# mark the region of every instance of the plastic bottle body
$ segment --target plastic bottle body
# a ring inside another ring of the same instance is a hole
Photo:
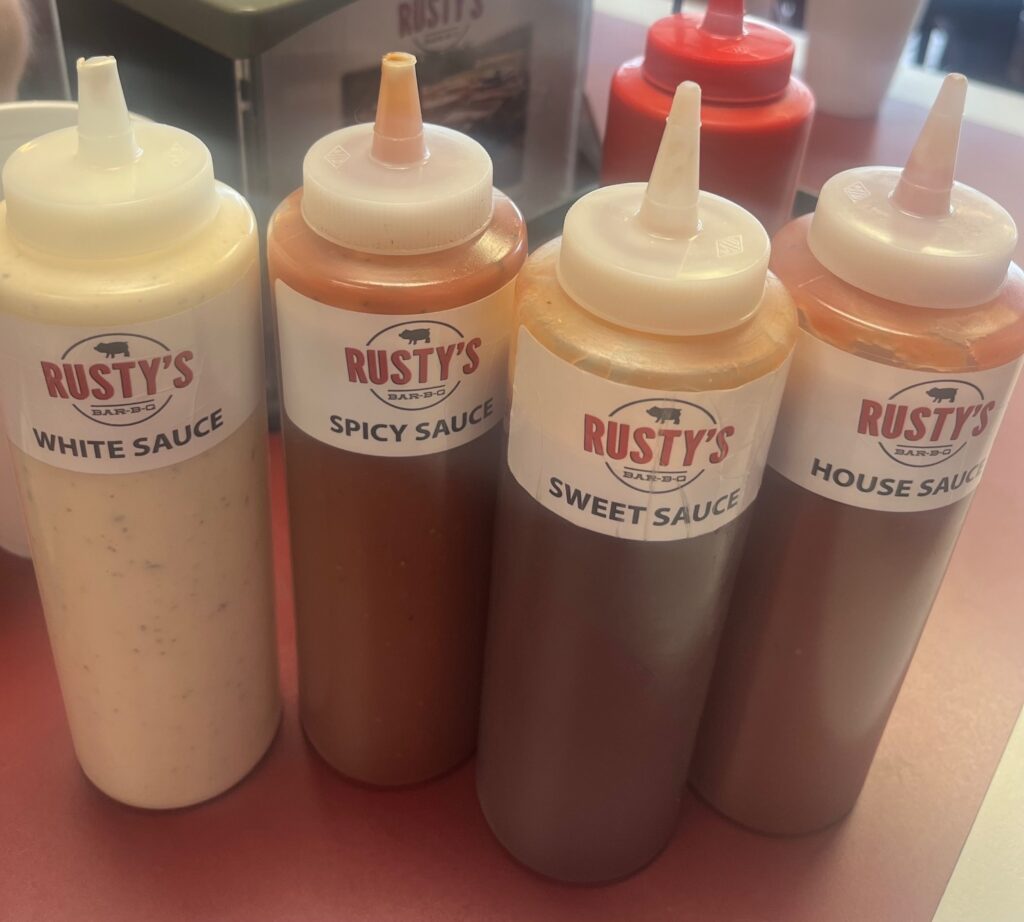
[[[795,484],[768,467],[740,569],[691,772],[692,783],[717,809],[746,826],[775,834],[805,834],[840,820],[854,806],[968,511],[971,495],[943,507],[914,512],[876,511],[828,499]],[[889,366],[955,375],[1007,365],[1024,353],[1024,274],[1015,266],[997,299],[972,309],[912,308],[866,294],[830,274],[812,255],[806,242],[809,217],[792,222],[774,240],[772,267],[793,295],[804,331],[834,347]]]
[[[635,872],[658,854],[674,830],[691,748],[715,651],[721,617],[746,526],[747,513],[707,535],[675,541],[635,541],[599,534],[571,523],[543,507],[523,489],[506,466],[498,518],[478,768],[478,792],[487,819],[502,844],[523,863],[549,876],[577,882],[607,881]],[[682,393],[736,387],[776,370],[787,358],[796,329],[787,295],[773,279],[755,317],[737,329],[711,336],[680,338],[640,334],[602,322],[566,296],[554,276],[560,241],[553,241],[532,255],[516,286],[519,322],[550,352],[579,369],[618,383]]]
[[[500,433],[499,426],[456,448],[414,457],[379,457],[335,447],[308,435],[289,418],[286,392],[284,422],[298,640],[301,714],[306,734],[323,757],[345,776],[378,786],[417,783],[448,771],[470,755],[475,745]],[[478,301],[512,283],[525,257],[525,226],[517,209],[503,194],[495,193],[494,217],[482,234],[464,245],[423,256],[375,256],[335,246],[310,230],[301,216],[301,192],[284,200],[270,223],[268,251],[271,279],[336,310],[396,316],[424,316]]]
[[[783,95],[763,103],[749,104],[720,103],[705,99],[701,107],[701,189],[730,199],[750,210],[772,235],[790,218],[798,179],[811,127],[814,105],[812,94],[798,79],[792,77]],[[672,101],[672,94],[651,83],[643,75],[643,58],[637,58],[623,64],[613,76],[603,150],[601,176],[602,184],[643,181],[649,177]]]
[[[12,459],[4,438],[0,437],[4,444],[0,444],[0,550],[19,556],[27,556],[29,551],[15,478]],[[0,434],[3,430],[3,422],[0,418]]]
[[[14,447],[13,454],[48,628],[76,752],[87,777],[112,798],[140,807],[175,808],[213,797],[241,779],[264,754],[277,728],[279,713],[267,475],[267,437],[262,390],[250,415],[225,439],[185,461],[128,473],[83,473],[50,465]],[[80,326],[91,333],[214,308],[204,303],[220,296],[234,297],[245,323],[238,336],[259,343],[258,241],[254,217],[241,196],[219,185],[220,208],[215,221],[171,251],[107,262],[52,259],[22,250],[0,226],[0,311],[38,325]]]

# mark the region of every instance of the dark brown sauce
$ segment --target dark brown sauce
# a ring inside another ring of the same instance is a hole
[[[743,825],[777,834],[808,833],[845,817],[856,801],[950,558],[970,502],[970,496],[943,508],[912,513],[875,511],[839,503],[799,487],[769,468],[765,472],[716,667],[691,776],[694,786],[712,805]]]
[[[673,832],[732,577],[749,513],[706,536],[669,542],[641,542],[605,536],[574,525],[542,507],[520,487],[506,467],[501,492],[491,603],[477,788],[487,820],[502,843],[525,864],[545,874],[569,881],[594,882],[626,876],[656,857]]]
[[[740,571],[691,771],[691,782],[712,805],[742,824],[773,834],[799,834],[822,828],[842,818],[854,806],[944,574],[970,503],[970,495],[944,508],[914,512],[882,512],[839,503],[802,489],[768,468],[755,510],[749,541]],[[870,295],[835,277],[815,259],[807,242],[809,216],[788,223],[774,238],[771,267],[795,298],[805,330],[837,348],[897,367],[958,375],[1015,361],[1024,349],[1024,275],[1013,265],[997,298],[971,308],[937,310],[900,304]]]

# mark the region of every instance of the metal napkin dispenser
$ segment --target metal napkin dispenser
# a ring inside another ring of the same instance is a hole
[[[314,140],[341,126],[373,119],[381,54],[404,50],[417,55],[424,119],[466,132],[481,142],[493,157],[496,185],[515,199],[528,219],[563,203],[572,196],[591,0],[260,0],[61,0],[60,5],[69,54],[105,52],[118,55],[129,87],[141,86],[149,98],[129,100],[137,110],[195,132],[210,144],[219,176],[243,188],[263,221],[278,201],[300,184],[303,155]],[[174,80],[157,81],[150,71],[173,69]],[[179,100],[204,98],[204,104],[189,111]]]
[[[299,184],[302,158],[310,142],[341,125],[373,120],[381,53],[389,49],[415,53],[424,120],[471,134],[489,151],[494,163],[495,184],[516,201],[528,219],[567,199],[572,193],[589,4],[584,0],[404,0],[400,2],[361,0],[336,11],[280,42],[260,58],[256,91],[265,132],[264,156],[272,190],[281,194]]]

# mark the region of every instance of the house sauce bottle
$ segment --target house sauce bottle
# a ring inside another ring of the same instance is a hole
[[[647,180],[652,168],[676,86],[683,80],[694,80],[702,87],[700,188],[730,199],[751,211],[772,235],[790,218],[814,110],[813,96],[804,84],[792,76],[794,42],[785,32],[765,23],[744,19],[744,0],[709,0],[704,18],[683,12],[656,21],[648,31],[645,56],[625,62],[612,79],[600,180],[605,184]]]
[[[422,123],[412,55],[395,53],[384,56],[376,124],[355,125],[330,134],[313,145],[304,162],[304,186],[281,203],[270,224],[268,252],[281,347],[285,438],[298,642],[301,715],[307,735],[320,754],[341,773],[368,784],[399,785],[423,781],[444,772],[468,757],[475,745],[500,433],[506,390],[507,340],[512,327],[512,284],[526,256],[525,224],[513,203],[492,187],[492,163],[482,147],[464,134]]]
[[[717,809],[745,825],[771,833],[808,833],[840,819],[854,806],[955,544],[1018,373],[1024,345],[1024,273],[1010,261],[1018,238],[1011,217],[990,198],[952,180],[966,83],[961,75],[948,75],[905,169],[870,167],[841,172],[824,186],[815,215],[792,222],[775,239],[772,266],[796,299],[802,327],[764,484],[730,612],[692,770],[693,784]]]
[[[255,218],[243,198],[214,179],[210,151],[195,137],[171,126],[129,120],[113,57],[79,60],[79,126],[48,134],[19,148],[4,166],[0,229],[0,392],[48,630],[75,749],[85,774],[109,796],[139,807],[177,808],[212,797],[240,780],[264,754],[277,728],[279,713],[268,493],[258,247]]]
[[[478,763],[478,795],[492,831],[516,858],[544,874],[569,881],[594,882],[619,878],[640,868],[662,849],[674,829],[724,608],[770,439],[796,329],[795,312],[781,284],[767,277],[769,239],[753,216],[725,199],[698,191],[699,87],[690,82],[679,87],[650,183],[605,187],[582,198],[567,215],[563,236],[532,255],[517,285],[518,330],[508,451],[498,519]]]

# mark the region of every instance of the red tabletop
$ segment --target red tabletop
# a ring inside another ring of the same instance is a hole
[[[846,822],[827,832],[800,839],[768,839],[739,829],[687,794],[677,834],[660,860],[631,879],[609,887],[583,888],[553,884],[514,864],[491,837],[475,801],[472,764],[433,784],[398,792],[375,791],[348,784],[324,765],[305,742],[297,720],[295,659],[279,446],[275,442],[273,483],[282,671],[286,705],[281,731],[263,763],[235,789],[206,805],[162,814],[122,807],[96,791],[76,767],[29,564],[0,554],[0,919],[4,922],[153,922],[214,919],[224,922],[347,920],[517,922],[571,919],[723,922],[926,922],[930,920],[1024,698],[1024,620],[1019,617],[1024,575],[1017,558],[1024,539],[1024,500],[1017,486],[1018,459],[1024,451],[1024,400],[1013,403],[966,530],[858,807]]]

